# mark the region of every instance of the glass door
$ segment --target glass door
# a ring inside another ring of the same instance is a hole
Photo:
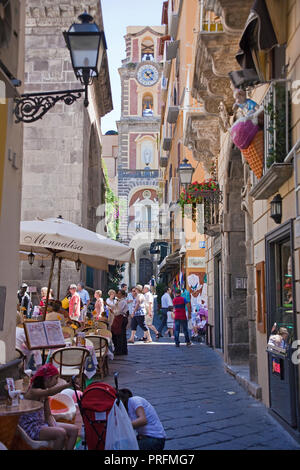
[[[269,377],[269,386],[270,408],[291,426],[296,428],[297,424],[296,388],[297,384],[295,366],[292,362],[292,343],[295,338],[294,278],[293,255],[293,225],[291,220],[275,230],[266,235],[266,281],[268,340],[267,346]]]

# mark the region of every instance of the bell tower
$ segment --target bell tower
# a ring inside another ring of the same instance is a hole
[[[125,37],[126,55],[119,70],[121,81],[121,116],[117,124],[119,135],[118,180],[118,192],[120,203],[120,237],[122,241],[127,242],[136,249],[136,264],[128,274],[128,283],[147,283],[153,274],[153,261],[149,252],[150,243],[155,237],[158,226],[158,202],[157,195],[159,171],[158,158],[158,145],[160,128],[161,100],[162,57],[159,51],[160,38],[164,35],[165,26],[129,26]]]

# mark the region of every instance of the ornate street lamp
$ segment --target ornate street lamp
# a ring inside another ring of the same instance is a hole
[[[93,18],[86,11],[77,18],[81,21],[81,24],[75,23],[70,27],[68,32],[63,33],[68,49],[69,49],[73,68],[76,76],[85,87],[85,96],[84,105],[88,107],[87,91],[87,87],[92,83],[93,79],[99,75],[104,53],[107,48],[104,32],[100,31],[96,23],[92,22]]]
[[[36,256],[32,253],[32,249],[30,254],[28,254],[28,261],[30,265],[33,265],[35,257]]]
[[[81,267],[81,263],[82,264],[79,258],[78,256],[78,258],[75,262],[76,270],[79,271]]]
[[[42,276],[43,275],[45,271],[45,265],[43,261],[43,259],[42,257],[42,261],[39,267],[40,267],[41,271]]]
[[[270,209],[271,215],[270,213],[271,218],[275,221],[275,223],[279,224],[281,223],[282,215],[282,199],[280,194],[277,194],[273,199],[270,204]]]
[[[178,171],[180,178],[181,184],[183,184],[186,188],[192,182],[192,178],[194,171],[194,169],[190,163],[188,163],[188,161],[186,158],[182,161],[184,162],[179,165]]]
[[[16,118],[16,123],[21,122],[31,123],[40,119],[59,101],[63,101],[66,105],[70,105],[80,98],[82,93],[85,92],[84,107],[88,107],[88,85],[92,84],[94,78],[98,77],[100,70],[104,53],[107,48],[104,31],[100,31],[96,23],[92,22],[93,18],[86,11],[78,17],[82,24],[73,23],[68,31],[63,33],[67,46],[70,52],[71,60],[75,75],[86,88],[81,89],[65,90],[59,91],[24,94],[14,99],[16,104],[14,111]]]

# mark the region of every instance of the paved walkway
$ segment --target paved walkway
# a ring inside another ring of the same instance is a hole
[[[217,450],[256,450],[260,449],[269,450],[299,450],[300,446],[289,434],[268,412],[267,408],[248,394],[231,375],[225,372],[222,359],[217,352],[201,343],[194,344],[189,349],[183,342],[179,348],[175,348],[173,340],[163,338],[149,345],[138,342],[129,346],[129,356],[116,357],[110,364],[110,374],[104,381],[114,386],[113,372],[119,372],[119,388],[130,388],[134,394],[144,397],[154,405],[167,433],[165,450],[190,450],[194,449]]]

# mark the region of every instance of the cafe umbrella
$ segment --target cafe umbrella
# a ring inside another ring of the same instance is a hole
[[[51,263],[50,274],[48,284],[48,291],[46,300],[44,318],[46,313],[51,285],[55,261],[57,259],[63,259],[74,261],[78,265],[83,264],[96,269],[107,270],[109,264],[116,261],[120,263],[127,262],[134,263],[134,250],[128,246],[111,239],[66,220],[61,217],[57,218],[39,219],[28,221],[21,221],[20,226],[20,251],[39,254],[51,255]]]

